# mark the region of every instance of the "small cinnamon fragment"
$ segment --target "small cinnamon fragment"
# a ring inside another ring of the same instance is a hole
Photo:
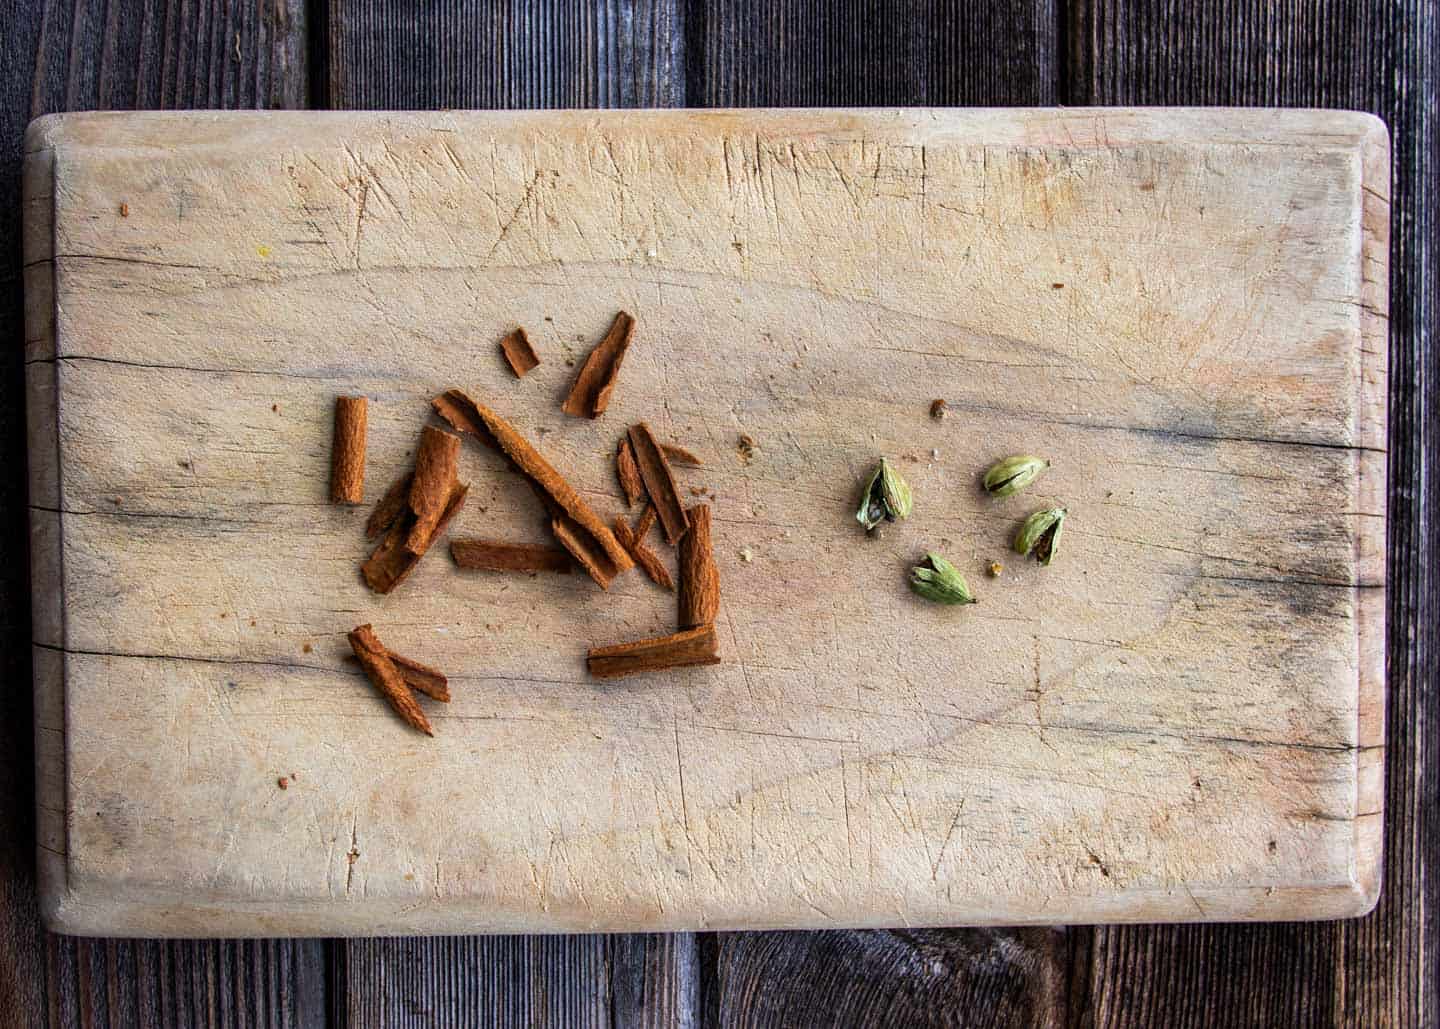
[[[357,504],[363,502],[367,420],[367,398],[342,396],[336,398],[332,450],[331,502],[339,504]]]
[[[674,477],[663,453],[646,423],[641,422],[629,428],[629,438],[640,474],[651,502],[655,508],[667,541],[673,545],[678,543],[688,527],[688,518],[678,495]]]
[[[707,503],[690,508],[690,528],[679,544],[679,576],[678,611],[680,628],[686,629],[713,623],[718,615],[720,596],[720,584],[711,541],[711,508]]]
[[[713,625],[705,625],[666,636],[590,649],[587,656],[587,666],[591,674],[598,678],[614,678],[632,674],[678,667],[719,664],[717,636]]]
[[[627,312],[619,311],[603,339],[593,348],[582,366],[562,407],[562,411],[576,417],[598,418],[606,409],[633,333],[635,321]]]
[[[531,544],[520,544],[478,539],[454,539],[450,545],[451,555],[457,567],[464,569],[509,572],[550,572],[569,573],[572,568],[571,556],[566,550],[556,547]]]
[[[501,340],[500,349],[504,358],[517,378],[521,378],[530,371],[537,367],[540,361],[523,327],[516,327]]]
[[[409,507],[416,517],[406,541],[405,548],[413,553],[423,553],[428,546],[436,525],[444,510],[456,479],[460,441],[459,437],[432,426],[424,426],[417,454],[409,497]]]
[[[381,535],[392,526],[406,508],[413,479],[413,472],[407,471],[389,487],[374,509],[365,526],[365,538],[373,540]]]
[[[627,434],[619,443],[616,456],[616,470],[618,479],[626,498],[627,506],[632,506],[644,493],[644,487],[631,445]]]
[[[695,466],[702,466],[703,462],[698,456],[678,444],[666,443],[659,443],[660,448],[668,460],[674,463]]]
[[[527,477],[545,502],[552,519],[552,528],[561,542],[604,589],[614,576],[634,566],[633,560],[604,523],[560,474],[509,423],[458,390],[451,390],[431,401],[436,412],[458,431],[472,434],[484,444],[502,453],[514,467]]]
[[[388,594],[408,576],[423,556],[424,550],[418,553],[410,551],[405,544],[415,520],[414,513],[407,510],[398,518],[369,558],[362,566],[362,574],[367,584],[378,593]],[[456,484],[453,488],[449,500],[426,545],[425,550],[440,536],[464,504],[469,487],[463,484]]]
[[[655,508],[653,504],[647,502],[646,506],[633,528],[633,534],[637,540],[643,541],[655,522],[656,518]]]
[[[364,624],[351,631],[348,636],[352,649],[364,668],[371,681],[405,722],[430,736],[434,735],[430,723],[402,678],[396,666],[374,633],[370,624]]]
[[[657,554],[636,537],[633,530],[622,516],[617,516],[614,522],[614,531],[617,538],[630,553],[636,562],[655,583],[668,590],[674,590],[674,584],[668,570]],[[653,510],[652,506],[647,506],[647,510]]]

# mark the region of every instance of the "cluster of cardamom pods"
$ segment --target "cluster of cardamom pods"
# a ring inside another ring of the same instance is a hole
[[[883,522],[908,518],[914,505],[910,487],[890,463],[882,458],[867,482],[856,518],[871,533]],[[913,591],[931,602],[953,605],[973,604],[977,601],[963,576],[948,560],[932,552],[912,568],[909,581]],[[1012,549],[1023,556],[1033,556],[1041,565],[1048,566],[1056,553],[1067,512],[1062,506],[1036,510],[1023,521],[1012,542]],[[1014,455],[998,461],[987,470],[982,480],[983,489],[993,497],[1006,497],[1021,491],[1035,481],[1050,465],[1049,461],[1030,455]],[[991,574],[998,574],[998,565],[991,565]]]

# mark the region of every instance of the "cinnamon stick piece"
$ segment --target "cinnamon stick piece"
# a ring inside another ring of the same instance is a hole
[[[703,462],[699,457],[680,445],[669,443],[661,443],[660,448],[670,462],[694,466],[702,466]]]
[[[406,508],[413,478],[413,472],[406,472],[390,486],[374,509],[365,526],[365,535],[368,540],[377,538],[392,526]]]
[[[627,434],[619,443],[616,456],[616,466],[617,478],[626,497],[627,506],[632,506],[644,493],[644,485],[635,461],[634,453]]]
[[[617,538],[630,553],[636,562],[655,583],[669,590],[674,590],[674,585],[668,570],[657,554],[636,537],[632,529],[622,516],[617,516],[614,522],[614,531]]]
[[[369,679],[406,723],[430,736],[434,735],[431,725],[404,681],[388,652],[375,635],[371,625],[365,624],[354,629],[347,635],[352,649],[364,668]]]
[[[458,431],[471,434],[488,446],[501,452],[513,466],[530,480],[546,503],[552,517],[552,529],[561,543],[604,589],[617,574],[634,566],[633,560],[611,531],[559,473],[509,423],[458,390],[451,390],[431,401],[438,414]]]
[[[501,340],[500,349],[504,358],[517,378],[521,378],[540,364],[540,360],[529,340],[523,327],[516,327]]]
[[[367,398],[339,396],[335,403],[332,452],[331,501],[338,504],[357,504],[363,502],[367,427]]]
[[[444,510],[456,480],[460,441],[458,437],[432,426],[424,426],[418,447],[412,484],[409,495],[409,506],[416,518],[405,543],[406,549],[414,553],[423,553],[428,546],[436,525]]]
[[[646,423],[641,422],[629,428],[629,438],[640,474],[651,502],[655,508],[667,541],[673,545],[677,544],[688,528],[688,518],[679,496],[673,475],[663,453]]]
[[[440,702],[449,702],[451,698],[448,688],[448,678],[438,670],[385,648],[385,652],[395,666],[402,680],[411,689],[424,694]],[[358,658],[352,655],[345,657],[346,662],[359,663]]]
[[[690,508],[690,529],[680,542],[678,567],[680,582],[678,597],[679,626],[683,629],[712,624],[718,615],[720,596],[720,584],[711,542],[711,509],[707,503]]]
[[[450,545],[451,555],[456,565],[463,569],[509,572],[537,572],[544,571],[568,573],[572,570],[571,556],[565,549],[541,545],[511,543],[478,539],[454,539]]]
[[[633,530],[634,537],[639,541],[643,541],[655,522],[656,516],[654,504],[647,503]]]
[[[587,666],[591,674],[598,678],[615,678],[631,674],[686,666],[719,664],[717,636],[713,625],[705,625],[666,636],[590,649],[587,656]]]
[[[379,593],[388,594],[410,574],[423,556],[424,550],[418,553],[410,551],[405,545],[415,521],[415,514],[408,509],[397,519],[370,557],[362,566],[362,574],[369,587]],[[449,500],[424,549],[444,532],[449,523],[463,506],[469,487],[458,483],[452,489]]]
[[[634,330],[634,320],[627,312],[619,311],[605,336],[592,350],[581,367],[566,399],[562,405],[562,411],[573,416],[595,418],[603,414],[606,409]]]

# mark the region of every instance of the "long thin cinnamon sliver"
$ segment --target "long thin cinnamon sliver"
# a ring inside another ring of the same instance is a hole
[[[371,626],[365,623],[347,634],[352,649],[364,668],[369,679],[406,723],[430,736],[434,735],[429,721],[406,685],[388,652],[375,635]]]
[[[390,528],[406,509],[413,478],[413,471],[405,473],[391,485],[374,508],[365,526],[365,535],[368,540],[377,538]]]
[[[538,492],[549,499],[552,517],[552,530],[557,524],[556,537],[605,589],[614,575],[633,567],[633,560],[600,518],[557,471],[504,419],[457,390],[451,390],[431,401],[436,412],[456,430],[472,434],[483,443],[499,451],[536,486]]]
[[[397,519],[370,557],[362,566],[362,574],[367,584],[375,591],[384,594],[389,593],[408,576],[423,556],[424,551],[417,553],[408,550],[405,544],[415,520],[414,513],[407,509],[401,518]],[[450,498],[426,545],[426,549],[440,536],[464,504],[469,488],[463,484],[456,484],[451,491]]]
[[[688,666],[718,664],[719,660],[717,638],[713,624],[660,637],[590,649],[587,656],[587,666],[591,674],[598,678],[615,678],[631,674]]]
[[[627,435],[621,439],[617,449],[616,460],[616,471],[618,480],[625,495],[627,506],[632,506],[645,494],[644,485],[635,461],[634,452]]]
[[[516,327],[501,340],[500,349],[504,358],[516,377],[521,378],[530,371],[537,367],[540,361],[523,327]]]
[[[445,509],[456,479],[460,441],[458,437],[432,426],[424,426],[416,457],[415,468],[409,496],[409,507],[416,517],[405,543],[406,549],[414,553],[423,553],[428,547],[436,525]]]
[[[659,443],[660,449],[671,463],[695,466],[702,466],[703,462],[698,456],[678,444],[666,443]]]
[[[572,557],[565,549],[541,545],[511,543],[478,539],[453,539],[450,544],[451,555],[456,565],[462,569],[510,572],[550,572],[569,573],[572,568]]]
[[[633,529],[633,536],[642,543],[655,522],[656,516],[654,504],[647,502]]]
[[[341,396],[336,398],[332,450],[331,501],[338,504],[358,504],[363,502],[367,428],[367,398]]]
[[[562,405],[562,411],[573,416],[596,418],[605,412],[633,333],[634,320],[627,312],[619,311],[604,338],[593,348],[578,372],[569,394]]]
[[[677,544],[688,528],[688,518],[679,497],[673,474],[663,453],[646,423],[641,422],[629,428],[629,437],[641,478],[659,519],[667,541],[673,545]]]
[[[679,544],[678,565],[679,574],[678,611],[680,628],[685,629],[712,624],[718,615],[720,598],[720,583],[711,542],[711,509],[707,503],[690,508],[690,528]]]
[[[657,554],[636,537],[632,529],[622,516],[617,516],[614,522],[614,531],[617,538],[633,556],[636,562],[655,583],[669,590],[674,590],[674,584],[668,570]]]

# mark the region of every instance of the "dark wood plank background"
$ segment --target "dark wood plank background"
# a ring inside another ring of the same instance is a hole
[[[0,568],[0,1025],[617,1025],[1424,1026],[1440,1024],[1440,897],[1437,893],[1437,621],[1436,519],[1437,287],[1437,77],[1440,13],[1433,0],[549,0],[529,4],[496,0],[64,0],[2,0],[0,13],[0,328],[12,341],[0,353],[0,538],[7,542]],[[317,941],[91,941],[49,936],[39,927],[34,896],[34,835],[18,184],[21,136],[29,118],[52,110],[201,107],[426,108],[430,107],[1158,104],[1319,106],[1364,109],[1384,116],[1394,138],[1391,364],[1389,730],[1385,886],[1375,914],[1353,922],[1275,925]]]

